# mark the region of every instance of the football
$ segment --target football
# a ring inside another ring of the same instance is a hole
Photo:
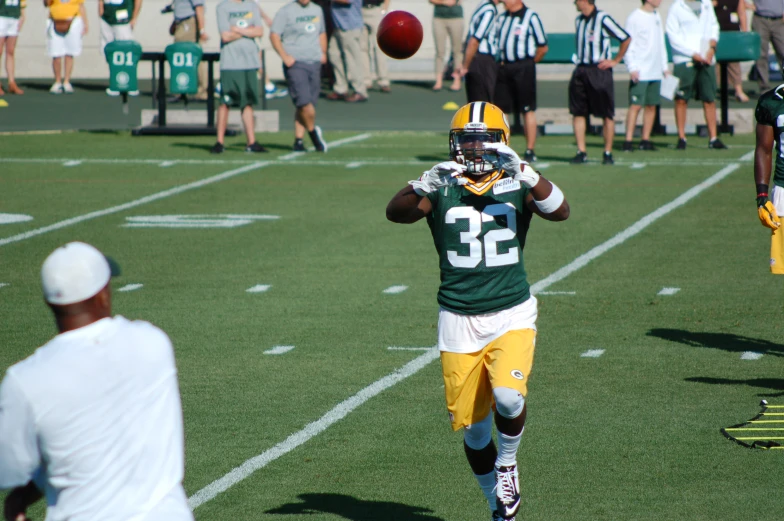
[[[423,38],[423,27],[419,20],[409,12],[397,10],[389,13],[381,20],[377,32],[377,41],[380,49],[388,56],[395,59],[406,59],[414,55],[421,45]]]

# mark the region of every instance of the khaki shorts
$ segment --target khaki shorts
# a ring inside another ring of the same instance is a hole
[[[221,70],[221,76],[220,80],[221,88],[221,96],[220,100],[221,104],[240,108],[257,105],[259,100],[259,82],[256,69],[249,70]]]
[[[487,417],[493,406],[493,387],[506,387],[514,389],[527,396],[527,383],[532,370],[536,332],[532,329],[511,330],[487,345],[482,350],[472,353],[461,353],[441,352],[442,369],[445,385],[447,407],[453,430],[476,423]]]

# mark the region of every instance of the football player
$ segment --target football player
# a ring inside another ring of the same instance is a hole
[[[784,150],[782,150],[782,121],[784,121],[784,85],[780,85],[776,88],[767,92],[759,98],[755,113],[757,122],[756,129],[756,142],[754,168],[754,176],[756,185],[758,213],[761,223],[772,230],[770,261],[770,269],[773,274],[784,274],[784,234],[780,228],[781,222],[779,215],[784,215]],[[769,190],[772,166],[772,157],[774,142],[777,150],[773,180],[773,185]]]
[[[490,506],[493,520],[513,520],[520,506],[520,496],[516,456],[525,423],[527,386],[532,367],[536,332],[537,300],[531,294],[524,267],[523,249],[531,218],[535,214],[552,222],[568,219],[569,207],[560,189],[531,168],[509,145],[510,128],[503,111],[491,103],[475,102],[461,107],[453,117],[449,139],[451,161],[438,164],[398,192],[387,205],[386,214],[389,220],[399,223],[414,223],[426,217],[439,257],[441,283],[438,294],[439,311],[438,340],[449,416],[454,430],[464,429],[464,446],[467,459]],[[498,448],[492,441],[493,423],[497,430]]]

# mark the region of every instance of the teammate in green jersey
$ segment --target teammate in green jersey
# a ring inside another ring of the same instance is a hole
[[[784,274],[784,233],[781,229],[781,220],[778,215],[784,215],[784,151],[782,143],[782,132],[784,132],[784,84],[766,93],[759,98],[755,113],[757,122],[754,173],[757,195],[758,214],[762,224],[772,230],[770,261],[770,271],[775,274]],[[774,141],[776,146],[775,173],[773,177],[773,185],[770,187]]]
[[[396,194],[386,208],[387,219],[399,223],[414,223],[426,217],[439,257],[441,283],[438,294],[439,312],[438,339],[449,415],[454,431],[464,427],[464,448],[469,463],[490,506],[493,520],[513,520],[520,506],[520,497],[516,456],[526,417],[527,384],[532,368],[536,331],[537,301],[530,293],[523,262],[523,249],[530,220],[534,214],[551,221],[562,221],[569,217],[569,207],[560,189],[531,168],[508,146],[510,130],[505,115],[497,106],[483,102],[474,102],[461,107],[453,117],[450,134],[450,161],[438,164]],[[496,425],[498,448],[492,441],[492,424]]]

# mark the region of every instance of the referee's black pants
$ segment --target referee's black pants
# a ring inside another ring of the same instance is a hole
[[[494,103],[494,95],[498,73],[498,65],[495,60],[491,55],[478,53],[474,56],[464,80],[466,89],[468,103],[480,101]]]

